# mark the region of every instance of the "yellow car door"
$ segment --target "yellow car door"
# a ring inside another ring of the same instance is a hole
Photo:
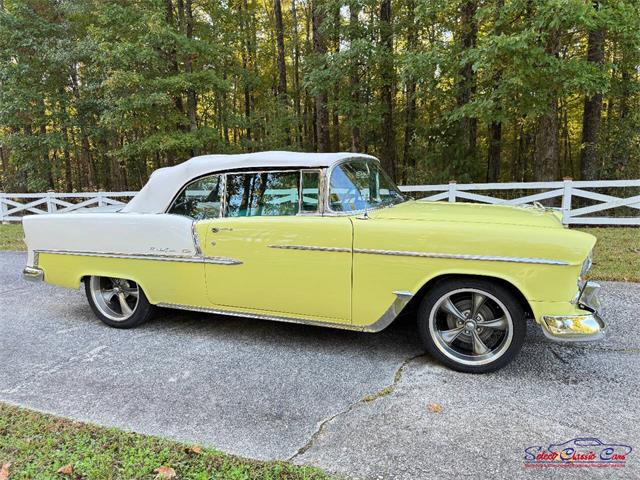
[[[231,173],[226,175],[226,190],[224,202],[224,217],[202,221],[198,229],[206,238],[202,248],[204,256],[210,259],[205,265],[206,284],[210,302],[221,309],[230,307],[259,314],[288,315],[311,320],[340,323],[351,323],[352,222],[346,216],[322,216],[317,213],[318,201],[317,185],[320,171],[307,172],[310,188],[300,189],[300,180],[306,177],[298,171],[276,171],[251,173]],[[300,191],[304,192],[303,199],[299,198]]]

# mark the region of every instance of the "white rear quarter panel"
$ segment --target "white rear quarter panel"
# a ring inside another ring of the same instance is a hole
[[[192,220],[184,216],[166,214],[108,213],[68,213],[26,216],[23,220],[25,239],[28,249],[28,265],[33,265],[34,251],[62,251],[75,252],[148,255],[190,257],[196,255],[196,248],[192,232]]]

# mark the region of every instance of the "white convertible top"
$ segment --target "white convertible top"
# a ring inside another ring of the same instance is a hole
[[[311,153],[276,151],[228,155],[205,155],[192,158],[176,166],[161,168],[153,172],[148,182],[140,191],[120,212],[155,213],[161,213],[165,211],[173,199],[187,182],[206,174],[235,169],[258,168],[296,168],[329,167],[346,159],[354,157],[376,159],[368,155],[348,152],[334,153]]]

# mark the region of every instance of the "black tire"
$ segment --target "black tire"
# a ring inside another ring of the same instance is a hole
[[[438,282],[428,291],[422,300],[418,310],[417,325],[420,337],[428,353],[447,367],[464,373],[485,373],[495,371],[505,366],[513,360],[521,349],[526,333],[525,311],[520,301],[512,291],[498,283],[488,279],[461,277]],[[476,314],[474,319],[468,318],[475,310]],[[483,303],[481,296],[486,297]]]
[[[86,296],[91,307],[95,315],[105,324],[113,328],[128,329],[136,327],[149,320],[156,308],[150,304],[144,292],[141,287],[132,282],[120,279],[108,279],[105,277],[86,277],[84,283]],[[96,283],[91,282],[104,282],[105,280],[110,281],[118,280],[126,282],[136,286],[137,292],[137,301],[131,314],[125,318],[117,319],[109,316],[108,311],[104,304],[102,306],[98,304],[101,301],[95,297],[96,293]]]

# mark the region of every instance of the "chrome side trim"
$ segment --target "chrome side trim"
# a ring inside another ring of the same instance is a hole
[[[370,325],[360,326],[349,324],[303,319],[285,316],[234,311],[216,308],[203,307],[168,303],[157,303],[160,307],[214,314],[282,322],[334,328],[339,329],[372,333],[380,332],[392,323],[409,302],[413,296],[412,292],[404,291],[395,291],[396,298],[387,311],[377,321]]]
[[[563,266],[570,264],[567,262],[551,259],[519,257],[495,256],[437,253],[427,252],[404,251],[369,249],[353,249],[353,253],[398,256],[418,257],[448,259],[486,261],[509,262],[517,263],[540,264],[556,265]],[[349,248],[315,246],[311,245],[269,245],[270,248],[274,248],[296,250],[302,250],[336,252],[352,252]]]
[[[304,245],[269,245],[269,248],[296,250],[322,251],[331,252],[336,252],[351,253],[351,248],[331,247],[314,246]]]
[[[414,294],[408,291],[394,291],[396,298],[390,306],[377,321],[370,325],[364,327],[362,331],[373,333],[380,332],[390,325],[398,316],[403,310],[412,298]]]
[[[227,257],[216,257],[218,256],[212,257],[206,256],[202,258],[202,262],[209,264],[232,265],[239,265],[243,263],[242,261],[233,258]]]
[[[225,315],[237,317],[251,318],[256,319],[309,325],[314,326],[330,327],[347,330],[358,331],[362,331],[363,327],[346,324],[312,320],[308,320],[292,317],[234,311],[222,309],[185,305],[169,303],[158,303],[157,305],[161,307],[221,315]]]
[[[233,258],[225,257],[183,256],[163,256],[152,254],[129,254],[106,252],[67,251],[65,250],[38,250],[37,253],[52,254],[69,255],[93,257],[119,258],[123,259],[146,260],[166,261],[171,262],[202,263],[228,265],[238,265],[244,262]]]
[[[36,282],[43,281],[44,277],[44,273],[41,269],[33,267],[25,267],[23,271],[23,278],[26,280]]]
[[[489,256],[481,255],[459,254],[436,253],[430,252],[401,251],[391,250],[363,249],[354,249],[354,253],[399,256],[435,258],[448,259],[469,260],[507,262],[537,264],[560,265],[569,265],[569,263],[563,261],[550,259],[540,258],[512,257],[502,256]]]
[[[201,256],[203,255],[198,235],[196,229],[196,222],[195,220],[192,222],[191,231],[194,243],[195,251],[197,256]]]

